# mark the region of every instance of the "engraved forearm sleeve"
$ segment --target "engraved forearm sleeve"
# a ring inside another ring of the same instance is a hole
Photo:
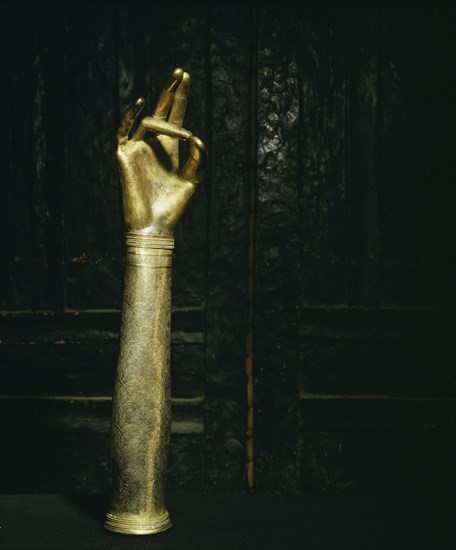
[[[127,244],[119,355],[113,400],[113,408],[111,432],[111,465],[112,491],[111,505],[106,521],[106,527],[117,532],[143,534],[158,532],[169,528],[171,524],[164,502],[164,489],[171,418],[170,371],[171,264],[172,260],[173,238],[127,234]]]

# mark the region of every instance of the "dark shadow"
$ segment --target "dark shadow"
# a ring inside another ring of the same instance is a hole
[[[102,525],[103,525],[108,503],[108,496],[105,494],[88,494],[82,495],[65,495],[65,499],[71,507],[81,512],[85,515],[94,519]]]

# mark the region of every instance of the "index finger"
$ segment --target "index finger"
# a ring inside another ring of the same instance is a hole
[[[132,141],[137,141],[142,140],[148,131],[155,133],[157,135],[163,135],[183,140],[187,140],[191,138],[192,134],[191,132],[183,128],[178,127],[166,121],[158,119],[155,117],[144,117],[142,120],[135,134],[132,138]]]
[[[127,142],[129,133],[131,130],[137,117],[141,111],[143,107],[145,102],[143,98],[138,98],[135,103],[128,108],[123,117],[119,128],[117,133],[117,137],[119,145],[121,145]]]

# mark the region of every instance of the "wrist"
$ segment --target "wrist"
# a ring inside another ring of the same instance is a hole
[[[160,235],[140,233],[133,231],[127,231],[125,236],[126,240],[126,244],[128,248],[135,248],[149,250],[173,250],[174,246],[174,235]]]

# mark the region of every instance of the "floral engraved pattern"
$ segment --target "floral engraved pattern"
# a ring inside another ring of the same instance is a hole
[[[160,515],[165,512],[164,495],[170,427],[170,356],[171,268],[171,250],[152,251],[137,249],[127,251],[119,356],[113,400],[111,436],[112,501],[111,508],[113,513]]]

